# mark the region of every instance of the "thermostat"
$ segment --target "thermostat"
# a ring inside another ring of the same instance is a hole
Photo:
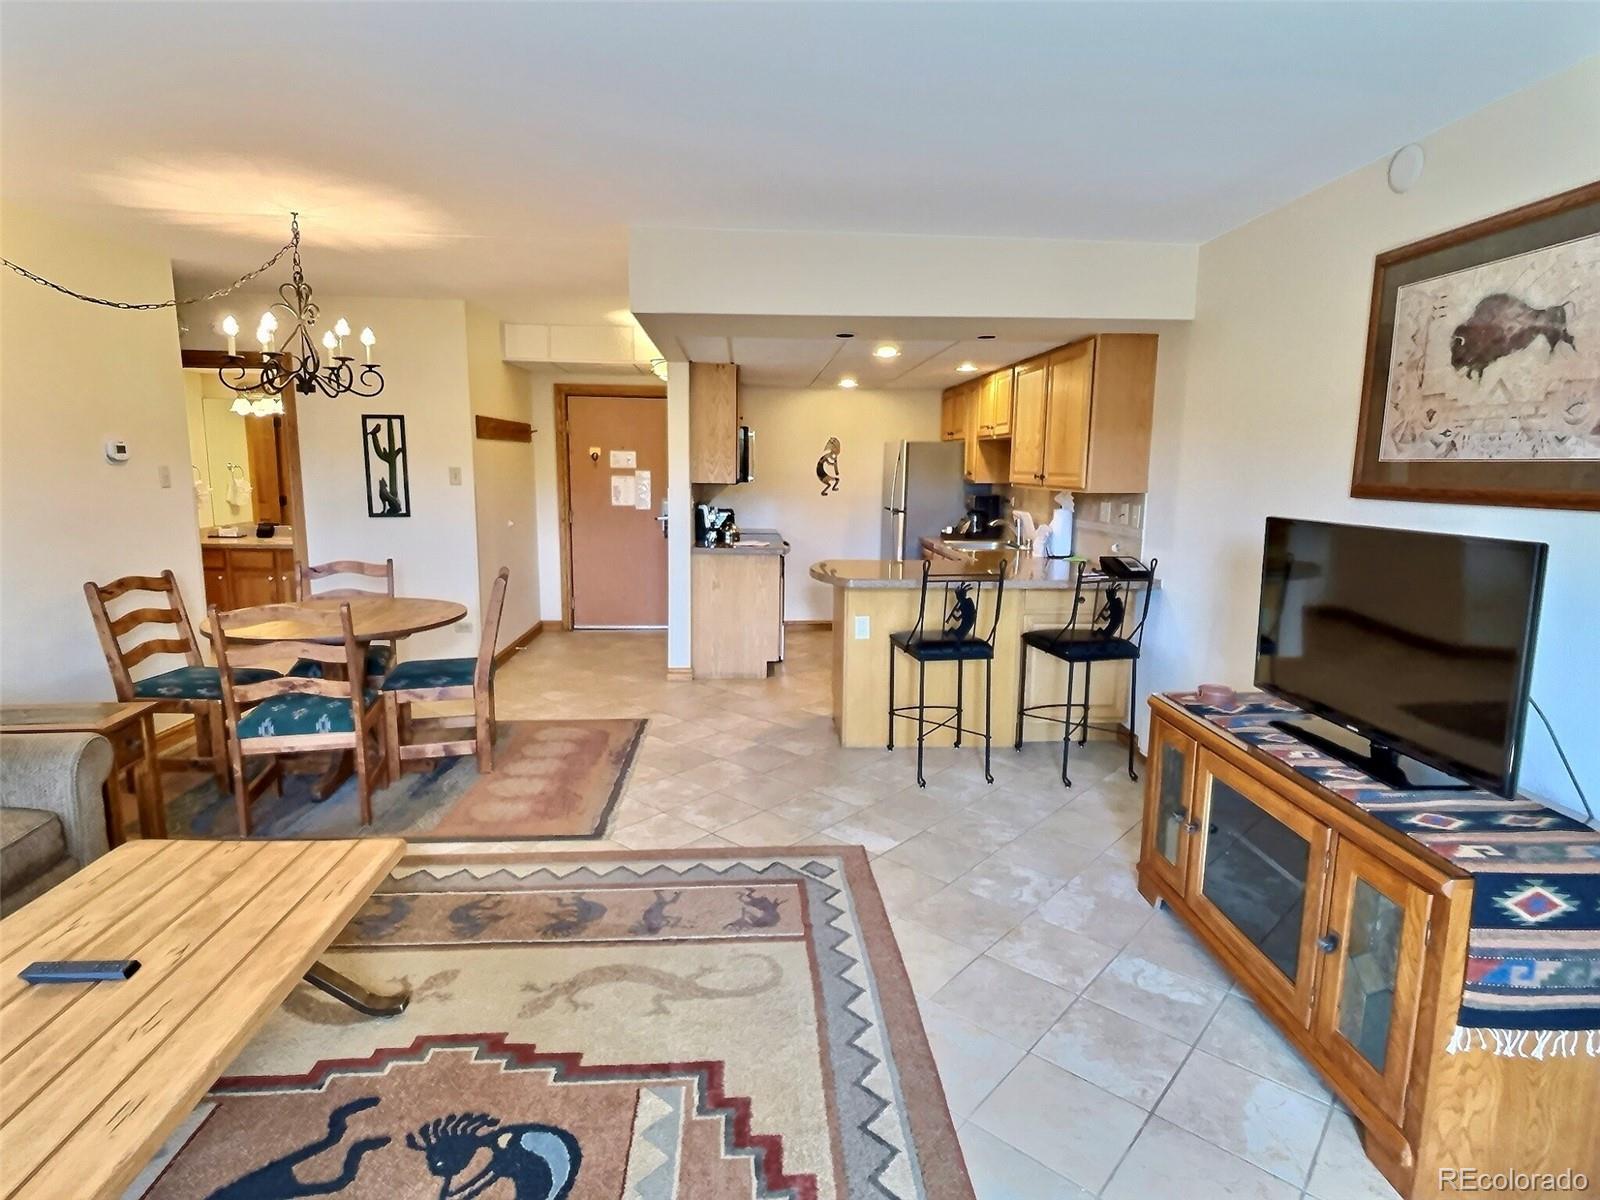
[[[111,438],[106,440],[104,447],[105,456],[108,462],[119,463],[128,461],[130,457],[128,444],[120,439]]]

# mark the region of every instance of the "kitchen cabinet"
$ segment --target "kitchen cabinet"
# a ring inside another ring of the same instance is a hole
[[[260,546],[226,547],[209,544],[202,547],[202,563],[207,607],[215,606],[224,611],[267,604],[292,602],[296,597],[294,554],[292,549]]]
[[[690,478],[693,483],[729,484],[738,483],[738,440],[739,420],[736,364],[689,363],[690,445]]]
[[[1493,886],[1494,875],[1474,878],[1337,794],[1162,696],[1151,697],[1151,722],[1138,888],[1147,901],[1166,905],[1200,940],[1284,1037],[1308,1060],[1359,1122],[1365,1153],[1406,1200],[1442,1200],[1458,1193],[1450,1181],[1467,1169],[1600,1175],[1600,1144],[1593,1132],[1600,1115],[1600,1060],[1587,1055],[1510,1056],[1483,1049],[1449,1053],[1468,966],[1467,946],[1476,886]]]
[[[1008,438],[1012,433],[1013,369],[1008,367],[986,376],[981,380],[977,413],[977,433],[980,439]]]
[[[963,383],[945,389],[941,398],[941,441],[961,441],[966,437],[971,397],[975,384]]]
[[[1040,358],[1018,364],[1014,371],[1009,476],[1011,482],[1036,487],[1043,479],[1044,445],[1047,373],[1046,359]]]
[[[1009,482],[1060,490],[1110,493],[1146,491],[1156,352],[1155,334],[1101,335],[1075,342],[1016,368]]]
[[[691,553],[691,662],[695,678],[765,678],[770,664],[782,660],[784,652],[784,610],[786,542],[774,531],[748,530],[745,537],[769,543],[759,547],[694,548]]]

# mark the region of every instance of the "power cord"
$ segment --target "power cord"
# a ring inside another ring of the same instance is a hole
[[[1562,747],[1551,723],[1546,715],[1534,699],[1530,695],[1529,703],[1544,725],[1549,735],[1557,753],[1591,822],[1595,820],[1595,814]]]

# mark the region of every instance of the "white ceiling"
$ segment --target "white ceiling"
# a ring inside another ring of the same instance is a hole
[[[587,322],[626,308],[626,229],[635,225],[1203,241],[1494,100],[1600,51],[1600,7],[1593,3],[539,4],[402,3],[98,4],[7,2],[0,21],[0,167],[8,201],[48,203],[99,227],[133,232],[175,256],[184,285],[210,284],[257,262],[282,239],[287,209],[304,212],[307,272],[318,287],[348,294],[466,296],[516,321]]]

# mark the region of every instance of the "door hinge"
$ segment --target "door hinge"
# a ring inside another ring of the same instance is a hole
[[[1425,948],[1431,945],[1432,935],[1432,924],[1430,922],[1424,925],[1424,946]]]

